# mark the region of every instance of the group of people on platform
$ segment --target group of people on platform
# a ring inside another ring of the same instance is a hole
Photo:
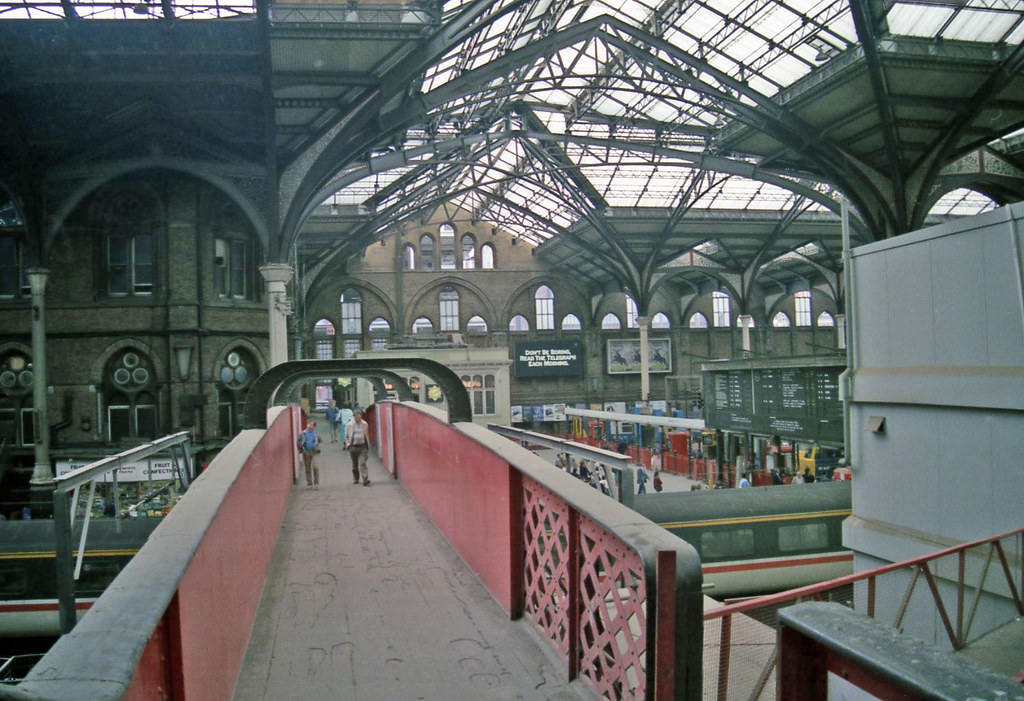
[[[608,482],[608,469],[605,464],[593,460],[583,459],[577,460],[569,453],[557,453],[555,461],[555,466],[595,488],[600,489],[605,495],[610,495],[610,490]],[[661,456],[655,452],[651,460],[651,470],[653,474],[652,484],[655,491],[660,492],[663,488],[663,482],[661,476]],[[642,464],[637,464],[635,471],[635,477],[637,484],[637,494],[646,494],[649,477],[647,470]]]
[[[363,417],[363,412],[358,406],[353,409],[348,406],[338,407],[332,399],[326,411],[326,420],[329,425],[330,443],[341,443],[349,453],[352,465],[353,483],[368,486],[369,482],[367,462],[369,451],[369,426]],[[300,433],[297,442],[297,447],[302,456],[307,488],[319,489],[319,466],[317,458],[320,452],[321,439],[316,429],[316,421],[311,419],[307,423],[304,431]]]

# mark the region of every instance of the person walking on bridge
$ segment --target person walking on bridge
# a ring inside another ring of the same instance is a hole
[[[319,489],[319,467],[315,461],[315,457],[319,452],[320,438],[315,429],[315,421],[309,420],[305,430],[298,435],[297,446],[301,453],[303,460],[307,488]]]
[[[370,484],[367,465],[369,430],[368,424],[363,418],[363,412],[357,408],[353,417],[345,427],[345,446],[349,451],[352,465],[353,483],[358,484],[361,478],[364,487]]]

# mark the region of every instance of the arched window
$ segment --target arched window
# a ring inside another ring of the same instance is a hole
[[[571,313],[562,318],[561,325],[561,330],[566,331],[579,331],[583,328],[580,319],[574,314]]]
[[[486,243],[481,246],[480,254],[481,256],[481,268],[486,270],[495,269],[495,251],[493,245]]]
[[[459,295],[456,289],[450,286],[446,286],[439,292],[440,318],[440,327],[442,331],[459,331]]]
[[[334,357],[334,347],[335,327],[328,319],[322,318],[315,323],[313,334],[315,346],[315,355],[316,359],[330,359]]]
[[[535,291],[535,317],[536,329],[541,330],[554,330],[554,294],[550,287],[543,285]]]
[[[626,320],[627,328],[638,328],[638,323],[637,319],[638,315],[638,309],[635,300],[630,296],[626,294]]]
[[[651,320],[651,328],[656,329],[670,329],[670,321],[667,315],[661,312],[659,312],[653,316]]]
[[[701,313],[696,311],[690,318],[688,324],[690,329],[708,329],[708,319]]]
[[[0,298],[31,297],[31,287],[28,282],[27,269],[39,266],[39,258],[36,249],[20,237],[12,236],[0,236]],[[3,218],[0,214],[0,224]]]
[[[344,290],[340,297],[342,326],[341,324],[341,331],[343,335],[361,335],[362,331],[362,320],[361,312],[362,302],[360,293],[354,288],[349,288]]]
[[[384,350],[387,346],[390,334],[390,323],[382,317],[377,317],[369,323],[368,329],[371,339],[371,350]]]
[[[402,260],[403,270],[415,270],[416,266],[416,252],[415,247],[411,244],[407,244],[403,247]]]
[[[240,209],[231,201],[225,201],[211,210],[207,225],[208,229],[215,232],[212,268],[213,272],[214,292],[219,298],[256,300],[264,289],[257,268],[262,256],[258,239],[250,234],[250,226]]]
[[[515,315],[511,320],[509,324],[509,331],[514,332],[525,332],[530,330],[529,322],[524,315]]]
[[[466,331],[472,334],[483,333],[487,333],[488,329],[487,323],[485,319],[479,315],[475,315],[469,319],[466,326]]]
[[[811,293],[807,290],[803,290],[795,293],[794,295],[796,326],[801,327],[811,326],[812,313],[811,312]]]
[[[621,329],[621,322],[618,316],[610,312],[603,317],[601,324],[601,330],[616,330]]]
[[[107,425],[107,439],[112,442],[117,442],[124,438],[156,438],[158,422],[155,396],[156,376],[153,366],[147,355],[129,347],[113,356],[107,364],[104,374],[104,396],[106,403]]]
[[[791,325],[790,318],[785,312],[779,311],[773,317],[771,323],[773,328],[789,328]]]
[[[113,194],[105,203],[99,224],[106,233],[104,249],[107,292],[110,296],[152,295],[154,288],[155,247],[154,234],[159,228],[156,220],[154,203],[148,193],[120,191]]]
[[[439,229],[440,249],[440,269],[445,270],[452,270],[456,269],[456,260],[455,231],[453,225],[445,223],[440,225]]]
[[[243,238],[223,238],[219,237],[214,239],[214,262],[213,267],[215,292],[219,297],[240,299],[253,298],[253,285],[251,281],[251,270],[255,267],[251,261],[251,251],[248,245],[248,241]]]
[[[420,256],[421,268],[424,270],[434,270],[434,239],[428,234],[423,234],[420,238]]]
[[[247,397],[248,390],[255,379],[260,374],[258,365],[250,352],[243,348],[236,348],[226,352],[221,359],[218,373],[219,383],[217,387],[218,407],[218,430],[220,436],[232,436],[242,429],[241,422]]]
[[[495,376],[490,375],[462,375],[460,379],[467,390],[473,403],[473,411],[474,415],[489,414],[494,414],[496,410],[495,397]]]
[[[428,334],[433,333],[434,327],[430,319],[426,317],[419,317],[412,323],[412,334]]]
[[[467,234],[461,238],[461,267],[468,270],[476,268],[476,242],[474,236]]]
[[[34,372],[30,356],[18,350],[11,350],[0,359],[0,433],[3,437],[0,442],[6,441],[9,446],[13,444],[26,446],[35,444],[35,413],[33,409]]]
[[[817,318],[817,327],[835,327],[835,319],[832,314],[824,310]]]
[[[712,292],[713,314],[713,325],[718,328],[730,326],[730,298],[726,293],[719,291]]]

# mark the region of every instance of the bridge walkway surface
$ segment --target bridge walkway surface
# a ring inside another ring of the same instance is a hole
[[[481,700],[492,699],[591,699],[596,697],[580,682],[567,682],[564,668],[525,621],[512,621],[404,489],[371,454],[369,487],[353,484],[348,454],[338,444],[322,443],[320,489],[307,489],[303,477],[291,496],[273,555],[234,695],[236,701],[271,699],[322,699],[364,701],[379,699]]]

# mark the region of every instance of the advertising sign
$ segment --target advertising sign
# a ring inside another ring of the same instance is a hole
[[[118,482],[139,482],[151,480],[156,481],[175,480],[173,462],[169,459],[153,459],[134,462],[124,463],[119,467],[117,476]],[[59,477],[90,463],[84,461],[56,461],[56,472]],[[112,472],[109,472],[96,480],[99,482],[113,482]]]
[[[607,370],[609,374],[635,374],[641,372],[641,364],[640,343],[639,339],[608,339],[607,344]],[[649,371],[653,373],[664,373],[671,372],[672,366],[671,344],[670,339],[648,339],[648,349]]]
[[[516,343],[514,350],[514,373],[517,378],[548,377],[581,377],[583,373],[583,362],[582,343],[577,340],[552,340],[550,341],[533,341]]]

